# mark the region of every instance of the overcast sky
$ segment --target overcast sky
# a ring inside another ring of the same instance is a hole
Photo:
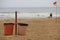
[[[60,5],[60,0],[0,0],[0,9],[2,6],[2,8],[6,7],[4,8],[9,7],[54,7],[53,4],[54,1],[57,1],[58,3],[58,7],[60,7],[59,3]]]

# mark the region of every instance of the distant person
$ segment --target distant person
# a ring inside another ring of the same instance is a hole
[[[50,17],[52,18],[52,13],[50,13]]]

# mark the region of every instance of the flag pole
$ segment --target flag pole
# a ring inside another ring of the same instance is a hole
[[[55,6],[56,10],[56,18],[54,19],[56,19],[55,23],[57,23],[57,1],[56,1],[52,4]]]
[[[56,24],[57,22],[57,2],[56,4]]]

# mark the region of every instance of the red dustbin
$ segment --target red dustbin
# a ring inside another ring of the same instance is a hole
[[[13,28],[14,24],[12,23],[4,23],[4,35],[12,35],[13,33]]]
[[[24,23],[18,23],[18,35],[22,35],[20,36],[26,35],[26,32],[28,24]]]

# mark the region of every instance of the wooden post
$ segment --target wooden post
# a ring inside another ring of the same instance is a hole
[[[15,11],[15,35],[17,35],[17,11]]]

